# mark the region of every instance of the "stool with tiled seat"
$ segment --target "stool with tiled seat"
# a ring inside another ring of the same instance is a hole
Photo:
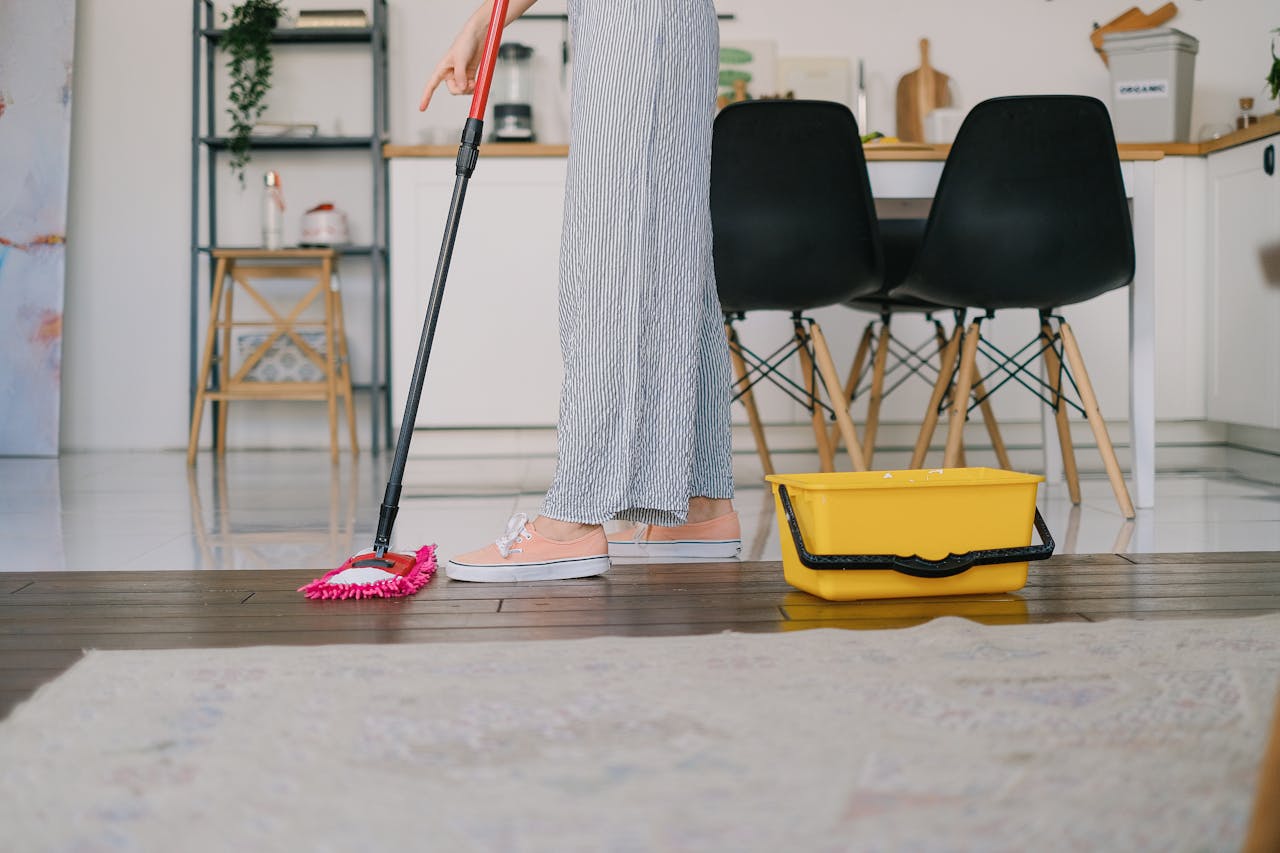
[[[213,424],[215,453],[225,453],[228,403],[233,400],[324,400],[328,405],[331,458],[338,461],[338,400],[343,399],[353,455],[358,452],[350,367],[337,274],[337,251],[329,248],[274,250],[258,249],[213,249],[216,262],[208,323],[191,424],[187,462],[194,464],[205,402],[222,403]],[[266,359],[286,348],[299,352],[305,372],[320,377],[282,380],[266,372]],[[315,282],[299,300],[287,309],[265,297],[263,285],[286,281]],[[253,319],[236,319],[232,311],[237,289],[259,310]],[[238,342],[250,341],[241,359],[232,360],[234,329],[257,330]],[[318,320],[303,319],[305,311],[319,303],[324,317]],[[315,345],[317,336],[322,337],[323,352]]]

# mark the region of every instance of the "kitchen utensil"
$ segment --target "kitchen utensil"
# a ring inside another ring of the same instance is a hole
[[[951,106],[950,77],[932,67],[929,54],[930,45],[928,38],[922,38],[920,42],[921,66],[900,79],[897,90],[897,138],[905,142],[925,142],[924,117],[936,108]]]

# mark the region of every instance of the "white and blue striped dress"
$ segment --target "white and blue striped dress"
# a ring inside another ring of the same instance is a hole
[[[713,0],[569,0],[569,12],[574,48],[570,143],[560,267],[560,332],[565,371],[559,418],[559,453],[555,477],[542,510],[547,517],[593,525],[615,518],[660,525],[684,524],[689,497],[732,498],[729,358],[714,277],[709,199],[711,138],[717,88],[719,32]]]

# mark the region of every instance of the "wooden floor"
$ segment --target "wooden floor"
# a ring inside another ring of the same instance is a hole
[[[1280,552],[1064,556],[1033,565],[1029,586],[1015,594],[972,597],[831,603],[789,588],[777,563],[618,565],[604,578],[516,585],[450,583],[442,575],[412,598],[386,601],[310,602],[295,592],[315,571],[244,571],[0,573],[0,716],[77,660],[83,649],[152,649],[279,645],[552,639],[607,635],[650,636],[734,631],[771,632],[820,627],[879,629],[915,625],[940,616],[960,616],[991,624],[1091,621],[1112,618],[1232,617],[1280,611]]]

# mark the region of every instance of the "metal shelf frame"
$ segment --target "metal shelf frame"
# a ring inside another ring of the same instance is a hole
[[[389,175],[382,148],[389,135],[388,66],[388,0],[371,0],[371,25],[363,28],[280,28],[272,34],[272,43],[282,46],[337,44],[366,45],[372,65],[372,135],[332,137],[265,137],[252,139],[251,149],[298,152],[343,150],[366,153],[373,185],[371,244],[338,247],[344,256],[368,257],[371,270],[371,364],[368,378],[354,387],[368,392],[370,399],[370,446],[376,455],[391,445],[389,310]],[[217,11],[213,0],[193,0],[192,47],[191,212],[190,236],[189,415],[193,410],[197,387],[201,306],[211,302],[215,263],[209,248],[219,247],[217,197],[219,156],[229,141],[215,132],[220,103],[215,83],[220,44],[227,31],[216,26]],[[202,266],[208,279],[207,293],[200,293]],[[215,420],[219,404],[213,402]]]

